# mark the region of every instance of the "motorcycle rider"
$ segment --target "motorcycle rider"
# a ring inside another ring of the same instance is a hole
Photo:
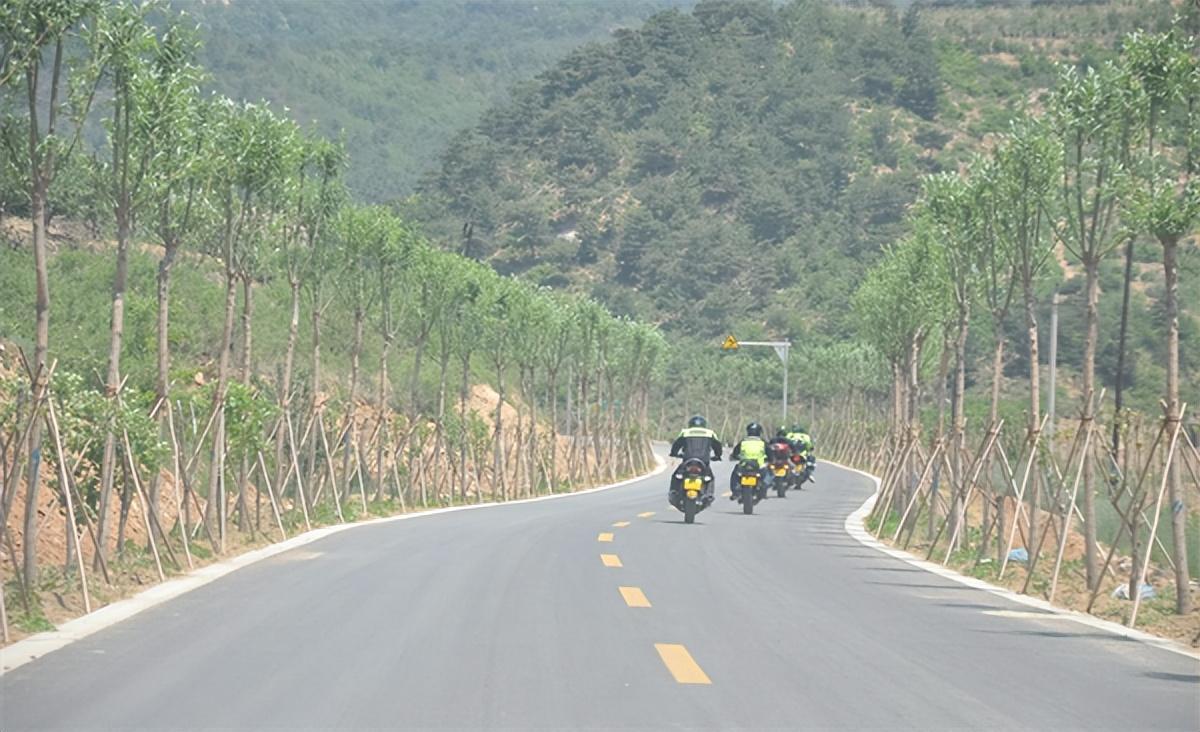
[[[769,454],[773,454],[777,449],[785,460],[789,458],[793,450],[797,449],[795,443],[789,438],[785,429],[781,427],[777,431],[775,435],[769,443]]]
[[[735,447],[732,454],[732,458],[736,463],[745,460],[752,461],[757,465],[761,483],[766,487],[769,483],[770,476],[764,468],[767,461],[767,444],[763,437],[763,428],[758,422],[752,422],[746,426],[746,435]],[[731,500],[739,500],[741,487],[739,474],[736,468],[731,475]]]
[[[712,430],[708,429],[706,419],[701,415],[694,415],[689,419],[687,427],[682,430],[671,446],[670,456],[684,460],[695,458],[702,460],[705,466],[706,476],[704,501],[705,505],[712,502],[712,474],[710,460],[720,461],[722,457],[723,445]],[[679,497],[680,487],[679,480],[673,477],[669,492],[669,500]]]
[[[813,440],[803,425],[793,424],[786,436],[793,444],[795,451],[799,454],[804,456],[809,474],[815,471],[815,450]]]

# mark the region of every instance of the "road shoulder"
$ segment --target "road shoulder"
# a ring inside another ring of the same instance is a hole
[[[987,592],[993,595],[1074,621],[1087,627],[1125,638],[1200,661],[1200,653],[1167,639],[1089,615],[1057,606],[1041,599],[1020,594],[973,577],[966,576],[935,563],[921,559],[907,552],[887,545],[877,539],[868,532],[864,523],[879,495],[880,479],[864,471],[827,460],[823,463],[866,477],[875,485],[875,492],[860,506],[845,518],[844,531],[861,544],[918,568],[954,582]]]

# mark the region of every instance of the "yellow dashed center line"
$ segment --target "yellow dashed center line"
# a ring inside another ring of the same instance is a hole
[[[598,536],[598,542],[613,542],[613,533],[609,532],[601,532]]]
[[[726,492],[721,495],[724,497],[729,497],[733,494],[729,491]]]
[[[619,568],[623,566],[622,562],[618,556],[614,554],[601,554],[600,557],[602,562],[605,567],[614,567]]]
[[[664,664],[678,683],[685,684],[697,684],[710,685],[712,682],[683,645],[675,644],[656,643],[655,647]]]
[[[633,608],[648,608],[652,606],[641,589],[636,587],[629,587],[621,586],[619,590],[627,605]]]
[[[640,513],[638,515],[639,518],[649,518],[655,515],[655,512],[651,511]]]
[[[622,528],[626,527],[630,525],[630,521],[618,521],[613,524],[613,527],[618,528]]]

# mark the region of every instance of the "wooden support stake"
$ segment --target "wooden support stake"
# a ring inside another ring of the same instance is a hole
[[[281,540],[287,541],[287,535],[282,524],[280,512],[261,450],[258,453],[258,464],[261,470],[265,484],[266,483],[269,499],[276,522],[281,535]]]
[[[1028,485],[1033,463],[1044,431],[1045,423],[1050,415],[1046,415],[1030,448],[1021,484],[1016,491],[1016,503],[1017,509],[1014,513],[1014,521],[1009,533],[998,577],[1002,579],[1007,567],[1009,555],[1012,549],[1020,522],[1021,515],[1024,511],[1024,491]],[[1002,450],[1001,454],[1011,475],[1011,467],[1008,463],[1007,459]],[[1031,517],[1026,516],[1027,523]]]
[[[1152,545],[1155,538],[1160,518],[1163,499],[1169,480],[1170,470],[1182,425],[1182,420],[1188,404],[1184,403],[1181,407],[1169,445],[1163,476],[1155,504],[1150,537],[1145,553],[1133,590],[1133,605],[1127,626],[1131,628],[1135,626],[1141,599],[1141,586],[1144,582],[1152,553]]]
[[[77,569],[80,575],[80,581],[86,614],[91,612],[90,596],[82,554],[81,543],[75,520],[74,505],[66,469],[66,461],[57,422],[53,399],[48,399],[47,419],[56,453],[56,461],[58,465],[60,486],[66,505],[68,530],[71,532]]]
[[[902,515],[898,526],[892,538],[893,543],[897,542],[909,516],[911,510],[918,497],[922,495],[920,488],[924,483],[934,463],[941,452],[944,445],[940,439],[936,445],[934,451],[927,460],[910,498]]]
[[[307,504],[308,500],[304,489],[303,480],[298,462],[298,458],[292,422],[290,413],[285,415],[288,429],[288,439],[289,449],[292,460],[292,466],[295,471],[297,486],[297,494],[305,522],[306,530],[312,530]]]
[[[161,558],[158,551],[150,518],[146,503],[143,499],[142,486],[132,456],[132,452],[128,437],[127,431],[123,430],[123,440],[125,448],[126,464],[134,483],[136,493],[142,513],[157,571],[160,581],[165,581],[165,574],[162,567]]]
[[[172,405],[168,402],[167,407],[167,420],[172,442],[172,464],[174,480],[174,490],[177,515],[181,530],[180,534],[187,563],[189,570],[194,568],[194,564],[190,549],[190,538],[184,511],[183,485],[181,477],[180,449],[174,426]]]
[[[1089,421],[1084,441],[1079,468],[1076,473],[1070,498],[1070,507],[1063,519],[1063,525],[1054,567],[1048,601],[1053,603],[1056,591],[1062,563],[1074,513],[1081,478],[1085,463],[1089,455],[1089,450],[1094,429],[1094,425]]]

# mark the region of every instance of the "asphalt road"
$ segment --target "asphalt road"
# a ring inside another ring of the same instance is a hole
[[[0,676],[0,729],[481,729],[670,728],[771,729],[1200,729],[1200,662],[1063,619],[933,575],[859,544],[843,530],[844,519],[872,490],[865,478],[823,464],[816,485],[783,500],[770,499],[751,517],[723,498],[689,527],[665,501],[665,475],[607,491],[563,499],[449,513],[346,531],[246,568]]]

